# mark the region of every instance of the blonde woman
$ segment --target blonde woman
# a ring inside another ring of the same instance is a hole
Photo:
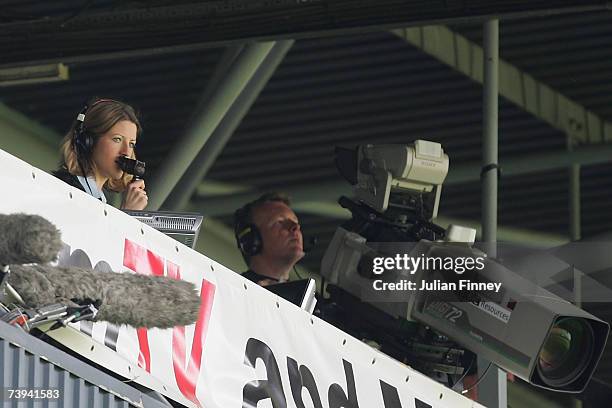
[[[60,168],[52,174],[67,183],[101,200],[106,203],[105,191],[123,192],[123,200],[120,208],[128,210],[141,210],[145,208],[148,200],[143,179],[132,181],[132,176],[122,171],[116,160],[123,155],[135,159],[134,147],[141,132],[141,126],[133,107],[120,101],[109,99],[95,99],[83,108],[63,140],[61,145],[62,163]]]

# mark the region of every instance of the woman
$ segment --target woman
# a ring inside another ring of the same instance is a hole
[[[62,142],[61,149],[63,161],[60,169],[52,174],[70,185],[88,193],[106,203],[105,190],[125,193],[120,209],[141,210],[145,208],[148,200],[143,179],[132,181],[132,176],[122,171],[116,161],[121,156],[135,158],[134,148],[138,137],[141,132],[141,126],[133,107],[119,101],[108,99],[96,99],[84,107]]]

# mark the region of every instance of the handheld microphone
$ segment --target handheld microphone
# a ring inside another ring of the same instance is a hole
[[[145,172],[145,168],[146,166],[145,162],[130,158],[126,156],[120,156],[116,161],[121,170],[125,172],[134,176],[134,180],[140,179],[144,176]]]
[[[13,265],[11,269],[11,273],[7,278],[8,283],[20,294],[26,307],[37,309],[56,303],[66,303],[70,305],[94,303],[100,305],[96,320],[102,320],[118,325],[125,324],[135,327],[158,328],[162,329],[192,324],[197,320],[200,303],[200,298],[193,283],[159,276],[138,275],[133,273],[101,272],[73,267],[56,267],[48,265]]]
[[[34,263],[47,263],[56,259],[58,254],[62,247],[60,231],[50,222],[41,216],[20,213],[7,215],[5,214],[0,214],[0,265]]]

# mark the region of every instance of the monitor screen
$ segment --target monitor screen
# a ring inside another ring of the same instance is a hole
[[[163,233],[192,248],[195,248],[196,243],[203,220],[203,216],[197,213],[179,212],[153,211],[144,211],[124,210],[124,212],[155,229]]]
[[[297,305],[311,314],[316,303],[315,292],[316,294],[316,282],[311,278],[305,279],[287,282],[266,286],[267,289],[281,297]]]

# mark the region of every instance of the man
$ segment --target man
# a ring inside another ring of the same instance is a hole
[[[303,239],[298,218],[290,207],[290,201],[286,195],[279,193],[267,193],[237,210],[235,214],[235,235],[238,246],[250,270],[242,274],[246,278],[263,286],[287,281],[291,270],[298,261],[304,256]]]

